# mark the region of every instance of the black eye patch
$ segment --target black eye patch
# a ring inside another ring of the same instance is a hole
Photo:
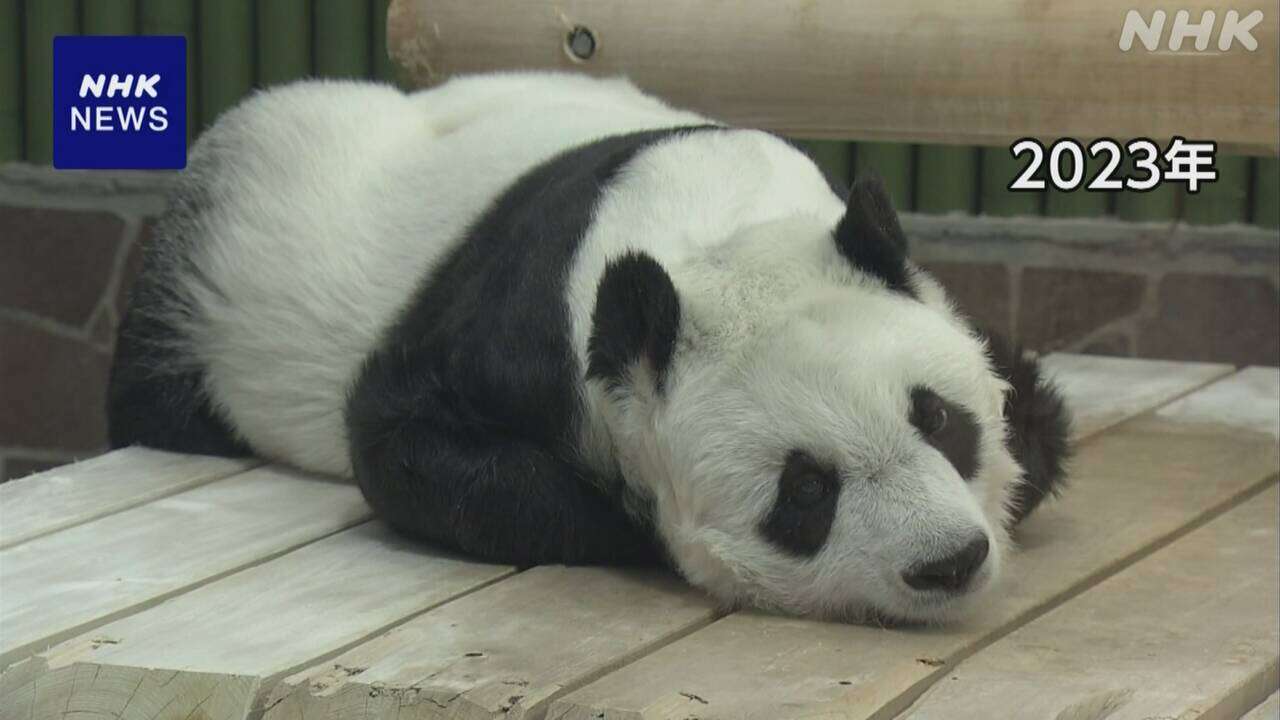
[[[910,422],[921,434],[927,442],[944,455],[964,480],[971,481],[978,471],[978,449],[980,430],[975,416],[960,405],[949,402],[927,387],[915,385],[910,392]]]
[[[778,480],[778,489],[774,504],[759,529],[764,538],[783,551],[795,556],[810,557],[816,555],[826,541],[830,531],[840,490],[840,483],[835,472],[819,463],[803,451],[791,451]]]

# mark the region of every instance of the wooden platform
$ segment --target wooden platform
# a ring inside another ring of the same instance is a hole
[[[1068,493],[1022,527],[1006,583],[978,615],[958,625],[928,629],[882,629],[722,611],[667,572],[551,567],[528,569],[474,563],[395,538],[373,520],[355,487],[275,467],[131,449],[0,486],[0,720],[59,718],[179,719],[482,718],[1004,718],[1280,718],[1280,503],[1280,370],[1052,355],[1048,360],[1076,408],[1080,444]]]

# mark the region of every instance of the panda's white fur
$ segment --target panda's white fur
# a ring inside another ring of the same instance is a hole
[[[639,250],[660,263],[680,296],[680,325],[673,358],[661,392],[642,360],[622,385],[583,379],[580,453],[583,463],[604,474],[617,468],[636,496],[650,499],[652,524],[681,574],[722,600],[811,615],[939,620],[953,615],[993,585],[1007,552],[1006,505],[1021,470],[1006,448],[1005,382],[994,374],[983,342],[952,309],[940,287],[918,268],[911,268],[914,299],[852,266],[832,242],[832,229],[847,210],[811,161],[776,136],[748,129],[672,135],[643,148],[605,188],[566,278],[571,349],[586,369],[598,286],[609,262]],[[668,107],[625,82],[554,74],[504,74],[455,79],[435,89],[408,94],[376,84],[314,80],[258,93],[220,118],[195,146],[178,192],[200,196],[199,209],[167,232],[185,237],[151,250],[173,291],[148,311],[177,330],[172,345],[181,366],[199,368],[211,406],[257,454],[313,471],[343,476],[353,473],[343,412],[359,370],[427,275],[454,249],[493,201],[526,172],[566,149],[607,136],[648,129],[708,124],[707,118]],[[812,558],[799,559],[767,542],[756,529],[770,509],[787,452],[798,446],[839,470],[842,488],[828,539]],[[971,413],[980,427],[979,473],[968,482],[908,422],[911,387],[925,385]],[[990,555],[964,593],[914,591],[901,578],[910,568],[954,553],[978,533],[990,539]]]

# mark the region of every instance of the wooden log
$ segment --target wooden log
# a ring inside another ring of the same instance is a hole
[[[388,52],[386,32],[387,24],[387,13],[390,0],[370,0],[372,16],[370,31],[372,35],[371,46],[372,77],[378,80],[392,84],[401,84],[398,71]]]
[[[1251,175],[1251,158],[1239,156],[1220,156],[1216,158],[1217,181],[1201,185],[1197,193],[1185,195],[1183,218],[1190,223],[1208,225],[1249,221],[1248,205]]]
[[[1252,199],[1253,203],[1252,222],[1263,227],[1276,228],[1280,227],[1280,160],[1272,159],[1257,159],[1255,170]]]
[[[371,513],[353,485],[306,477],[284,469],[260,468],[0,550],[4,581],[0,602],[0,669],[47,647],[216,578],[257,563],[367,519]]]
[[[258,462],[169,453],[138,447],[134,447],[111,452],[86,461],[63,466],[0,485],[0,549],[86,522],[248,470]]]
[[[910,211],[914,206],[912,175],[913,157],[913,146],[901,143],[861,142],[854,146],[854,177],[876,175],[882,179],[894,205],[899,211]]]
[[[6,670],[0,677],[0,718],[59,719],[68,711],[103,717],[186,717],[200,707],[210,717],[237,719],[260,715],[273,680],[370,637],[403,620],[515,572],[512,567],[469,562],[398,538],[377,523],[365,523],[65,642]],[[213,711],[203,699],[226,706],[225,711]]]
[[[23,36],[25,80],[23,84],[25,121],[26,160],[33,163],[48,164],[52,162],[53,150],[53,100],[52,96],[53,76],[53,38],[60,35],[75,35],[78,31],[77,3],[72,0],[48,0],[44,2],[27,2],[23,7],[24,31]]]
[[[1020,718],[1105,717],[1109,720],[1138,720],[1153,718],[1238,718],[1280,685],[1280,569],[1275,560],[1280,534],[1280,494],[1273,483],[1270,489],[1096,586],[1088,592],[1014,632],[960,664],[900,717],[915,720],[977,720],[1005,716],[1015,707]]]
[[[369,27],[372,8],[362,2],[351,0],[316,0],[313,5],[314,19],[314,36],[313,43],[315,63],[314,71],[318,76],[364,78],[369,76],[371,57],[369,49],[372,37]]]
[[[1268,698],[1244,715],[1240,720],[1280,720],[1280,691],[1272,693]]]
[[[197,122],[200,129],[210,126],[222,112],[236,103],[252,88],[255,76],[254,61],[254,26],[255,10],[251,0],[218,0],[218,2],[201,2],[198,7],[198,15],[201,117],[190,121]]]
[[[187,93],[186,114],[186,128],[189,144],[193,141],[201,128],[199,112],[199,102],[200,88],[196,71],[198,67],[197,58],[198,35],[196,31],[197,19],[195,0],[138,0],[139,35],[183,35],[186,39],[186,58],[187,68],[186,89]]]
[[[983,148],[980,155],[981,166],[979,208],[981,214],[1004,217],[1034,217],[1042,214],[1046,194],[1039,192],[1011,191],[1007,188],[1015,178],[1019,176],[1027,165],[1026,157],[1014,158],[1007,147]],[[1037,177],[1045,174],[1042,167]]]
[[[1086,146],[1083,175],[1078,188],[1072,191],[1062,191],[1055,188],[1050,184],[1045,196],[1045,215],[1049,217],[1072,218],[1097,218],[1106,216],[1109,209],[1111,193],[1105,192],[1096,192],[1085,190],[1086,186],[1105,166],[1109,160],[1108,156],[1097,157],[1089,156]],[[1075,171],[1071,160],[1064,160],[1059,171],[1064,177],[1070,177]]]
[[[814,140],[796,140],[795,145],[812,159],[833,186],[846,189],[851,185],[853,179],[852,156],[852,144],[845,142]]]
[[[1152,190],[1145,192],[1122,191],[1115,198],[1115,214],[1120,219],[1139,222],[1174,222],[1178,218],[1182,192],[1181,186],[1173,183],[1163,183]],[[1126,154],[1119,172],[1123,178],[1136,172],[1134,159]]]
[[[81,31],[87,35],[134,35],[137,14],[137,0],[92,0],[94,1],[81,4]]]
[[[1226,52],[1216,52],[1217,32],[1210,52],[1197,52],[1186,42],[1178,53],[1166,49],[1174,19],[1170,11],[1158,51],[1148,51],[1139,39],[1127,53],[1118,44],[1128,9],[1137,10],[1147,20],[1166,6],[1157,0],[1136,0],[1121,7],[1108,0],[1050,3],[1001,0],[976,4],[915,0],[887,3],[870,0],[785,0],[752,4],[570,0],[511,3],[503,0],[394,0],[388,19],[388,38],[393,56],[424,86],[460,73],[516,68],[565,69],[604,75],[627,73],[642,87],[673,102],[731,122],[802,137],[880,139],[930,143],[1006,144],[1019,137],[1186,137],[1210,139],[1272,154],[1280,150],[1280,59],[1274,51],[1280,38],[1275,0],[1249,0],[1230,6],[1243,17],[1259,9],[1266,19],[1251,29],[1259,47],[1254,53],[1237,43]],[[597,39],[595,53],[583,61],[566,51],[567,36],[576,25],[589,29]],[[1180,5],[1197,22],[1205,9],[1217,11],[1216,30],[1224,24],[1222,4],[1204,0],[1190,0]]]
[[[23,64],[21,1],[17,0],[0,0],[0,163],[22,160],[24,155]]]
[[[311,3],[307,0],[274,0],[270,2],[256,2],[257,22],[257,85],[264,86],[279,84],[295,80],[310,75],[312,68],[312,24]]]
[[[1082,445],[1074,462],[1070,490],[1061,501],[1039,510],[1016,534],[1021,549],[1009,558],[1006,585],[968,622],[947,627],[895,630],[828,624],[749,613],[732,614],[556,702],[549,711],[557,720],[683,717],[690,714],[709,717],[789,717],[797,714],[888,718],[903,710],[954,665],[1003,634],[1046,612],[1197,524],[1273,483],[1280,457],[1275,436],[1251,431],[1252,420],[1236,425],[1234,411],[1202,399],[1201,393],[1218,403],[1231,401],[1256,383],[1280,383],[1279,371],[1262,377],[1230,377],[1185,398],[1183,409],[1166,416],[1149,414],[1124,423]],[[1280,415],[1280,405],[1268,391],[1258,412]]]
[[[564,691],[576,687],[681,634],[706,624],[715,615],[707,598],[665,572],[591,568],[538,567],[422,615],[376,639],[285,680],[273,692],[265,717],[269,720],[358,717],[364,720],[391,718],[541,718],[549,702]]]
[[[1073,414],[1073,432],[1077,439],[1096,434],[1124,420],[1160,406],[1232,373],[1232,366],[1223,364],[1179,362],[1057,353],[1044,357],[1043,364],[1047,373],[1061,389]]]
[[[957,213],[969,214],[975,211],[978,192],[977,185],[980,149],[972,147],[926,146],[917,149],[917,160],[914,174],[915,184],[914,194],[916,211],[930,214]]]

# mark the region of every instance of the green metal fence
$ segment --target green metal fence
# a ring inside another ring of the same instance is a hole
[[[955,212],[1001,216],[1027,215],[1066,218],[1112,216],[1135,221],[1154,221],[1182,219],[1195,224],[1251,223],[1267,227],[1280,227],[1280,160],[1220,155],[1216,163],[1218,181],[1201,186],[1199,193],[1188,194],[1177,184],[1165,184],[1150,192],[1101,193],[1078,191],[1069,193],[1051,190],[1044,193],[1010,192],[1005,188],[1025,165],[1025,159],[1014,159],[1006,147],[983,148],[882,143],[850,143],[823,141],[803,141],[799,144],[834,177],[846,181],[864,170],[873,169],[883,177],[898,207],[925,213]]]
[[[385,23],[387,0],[0,0],[0,162],[14,160],[48,164],[51,158],[51,38],[60,34],[184,34],[188,39],[188,130],[192,137],[249,90],[308,76],[375,78],[394,81],[394,69],[386,56]],[[1130,220],[1185,220],[1196,223],[1248,222],[1280,228],[1280,162],[1273,158],[1218,157],[1219,179],[1192,196],[1169,184],[1149,193],[1010,193],[1005,188],[1023,165],[1004,148],[806,141],[801,143],[832,176],[845,181],[869,167],[883,176],[900,208],[927,213],[963,212],[1006,216],[1093,217],[1111,215]]]

